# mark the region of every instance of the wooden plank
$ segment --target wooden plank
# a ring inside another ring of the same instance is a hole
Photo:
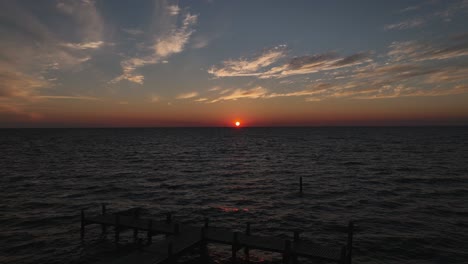
[[[201,232],[187,232],[185,233],[181,233],[177,235],[167,237],[166,239],[158,243],[153,244],[150,246],[143,248],[142,250],[147,252],[162,253],[167,252],[167,247],[172,243],[173,254],[178,255],[187,250],[192,248],[201,242]]]
[[[168,237],[164,240],[125,256],[117,260],[112,262],[118,264],[131,264],[135,263],[144,264],[156,264],[161,263],[166,261],[170,258],[168,251],[169,247],[171,247],[172,257],[178,256],[182,254],[186,251],[198,245],[201,241],[201,232],[186,232],[178,235]]]

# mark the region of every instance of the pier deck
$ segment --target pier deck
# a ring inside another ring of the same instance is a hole
[[[156,264],[171,261],[188,251],[198,247],[203,254],[207,243],[218,243],[232,246],[232,258],[235,262],[237,251],[243,248],[247,250],[254,249],[279,253],[283,254],[283,263],[289,263],[298,257],[327,261],[334,263],[351,264],[353,226],[351,222],[348,228],[348,238],[347,245],[340,248],[327,247],[299,239],[299,235],[295,232],[293,241],[276,237],[259,236],[250,234],[250,223],[245,233],[234,232],[228,229],[208,226],[207,220],[204,227],[198,227],[187,225],[182,225],[172,220],[169,214],[164,222],[140,218],[138,208],[107,214],[104,206],[101,215],[86,217],[83,210],[81,214],[81,234],[83,239],[86,225],[96,224],[101,225],[104,233],[107,227],[114,227],[116,243],[119,241],[119,233],[126,229],[133,229],[135,240],[139,231],[147,231],[147,245],[132,253],[113,262],[122,264],[131,263]],[[165,239],[156,243],[152,243],[152,235],[163,234],[167,236]]]

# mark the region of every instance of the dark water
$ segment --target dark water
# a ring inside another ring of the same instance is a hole
[[[0,263],[84,263],[91,250],[107,243],[100,238],[98,228],[90,229],[83,245],[79,239],[79,208],[97,212],[101,203],[106,203],[112,208],[144,207],[149,215],[157,218],[172,210],[179,221],[200,224],[206,215],[217,225],[242,230],[247,220],[252,222],[252,231],[261,234],[290,235],[290,230],[298,228],[305,230],[304,237],[328,245],[340,245],[346,241],[346,234],[337,231],[351,219],[360,227],[355,236],[355,263],[468,263],[468,128],[261,128],[99,129],[48,129],[0,130]],[[297,197],[299,176],[304,176],[304,197]],[[280,260],[280,256],[258,253],[258,260],[264,258],[269,262]],[[214,262],[226,262],[230,253],[214,255]]]

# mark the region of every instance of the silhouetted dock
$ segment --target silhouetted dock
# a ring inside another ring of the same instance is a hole
[[[139,208],[133,208],[128,210],[111,213],[106,213],[106,208],[103,204],[101,215],[87,217],[84,210],[81,211],[81,238],[84,238],[86,225],[99,224],[104,234],[109,226],[114,228],[115,242],[119,243],[120,233],[124,230],[133,230],[135,242],[139,242],[140,246],[138,250],[111,262],[120,264],[135,263],[154,264],[168,262],[174,262],[175,259],[188,251],[198,248],[202,256],[206,256],[207,252],[206,247],[208,243],[217,243],[232,246],[232,261],[236,262],[238,250],[244,249],[244,253],[248,255],[250,249],[254,249],[273,252],[281,253],[283,257],[283,263],[297,263],[297,258],[301,257],[334,263],[351,264],[352,255],[353,223],[349,222],[347,243],[341,247],[327,247],[307,241],[301,239],[298,231],[294,232],[294,240],[272,237],[251,235],[249,222],[244,233],[236,232],[225,228],[211,227],[207,218],[202,227],[198,227],[180,224],[172,220],[171,214],[167,214],[165,220],[159,221],[141,218]],[[159,234],[167,235],[164,240],[152,244],[152,237]],[[139,231],[146,232],[146,245],[142,245],[138,237]]]

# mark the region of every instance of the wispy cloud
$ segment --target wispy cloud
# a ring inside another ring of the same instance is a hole
[[[265,88],[264,88],[260,86],[254,88],[248,89],[236,89],[228,93],[224,94],[223,94],[219,97],[212,100],[209,102],[213,103],[221,101],[233,100],[244,99],[255,99],[264,97],[268,92]]]
[[[411,41],[405,42],[394,42],[389,47],[389,52],[380,58],[378,63],[370,59],[371,53],[358,53],[343,58],[334,53],[327,53],[309,56],[296,57],[285,63],[275,66],[271,65],[269,70],[262,72],[258,71],[259,75],[253,75],[259,78],[291,76],[297,74],[304,74],[322,71],[327,71],[328,81],[315,82],[298,91],[294,86],[281,92],[271,91],[261,86],[255,88],[239,89],[234,90],[217,87],[208,91],[209,98],[206,102],[216,103],[214,102],[247,98],[256,99],[268,99],[282,97],[302,97],[307,101],[311,102],[335,98],[358,99],[384,99],[404,97],[453,95],[467,93],[468,71],[468,65],[456,59],[468,55],[468,38],[463,34],[441,41],[436,41],[425,43]],[[444,59],[444,63],[435,65],[427,61]],[[342,69],[350,66],[357,66],[344,70]]]
[[[250,60],[245,59],[237,60],[230,60],[223,62],[223,67],[213,67],[208,70],[209,73],[217,77],[250,76],[255,76],[261,79],[286,77],[294,75],[308,74],[359,65],[364,63],[371,62],[370,52],[357,53],[346,57],[341,57],[337,54],[332,52],[307,56],[296,57],[291,59],[285,63],[274,66],[273,64],[285,56],[284,47],[280,49],[276,48]]]
[[[361,52],[345,57],[341,57],[334,53],[317,54],[317,55],[297,57],[290,60],[289,63],[279,67],[273,68],[268,72],[264,73],[260,78],[281,77],[286,77],[294,75],[307,74],[323,71],[327,71],[359,65],[370,62],[372,61],[370,52]]]
[[[160,101],[161,100],[160,96],[153,94],[152,96],[151,94],[150,101],[153,103],[155,103]]]
[[[144,31],[140,29],[130,28],[122,28],[121,30],[126,33],[132,35],[140,35],[144,34]]]
[[[420,61],[431,60],[442,60],[451,59],[468,55],[468,39],[462,38],[451,38],[451,39],[438,43],[429,43],[412,41],[402,42],[395,42],[390,45],[390,50],[387,54],[395,60],[399,61],[406,60]]]
[[[426,22],[424,19],[420,18],[416,18],[414,19],[406,20],[398,23],[390,24],[384,26],[384,29],[387,30],[400,30],[416,28],[423,26]]]
[[[68,48],[80,50],[93,49],[97,49],[103,46],[105,42],[101,41],[94,41],[96,42],[92,42],[74,43],[65,43],[61,44],[65,47],[69,47]]]
[[[442,20],[446,22],[451,22],[454,17],[458,15],[466,15],[466,11],[468,10],[468,0],[457,0],[455,1],[428,1],[424,2],[420,5],[410,6],[399,11],[399,13],[409,13],[407,12],[418,10],[427,5],[431,5],[435,7],[440,9],[434,12],[433,12],[431,8],[431,13],[420,14],[419,16],[414,18],[391,24],[384,25],[384,30],[404,30],[408,29],[419,28],[428,24],[431,22],[436,22]],[[443,7],[438,6],[443,4]]]
[[[286,55],[286,48],[283,44],[272,49],[266,51],[260,55],[250,59],[243,58],[236,60],[227,60],[222,63],[222,66],[217,67],[213,65],[207,72],[217,77],[247,76],[258,76],[262,74],[259,70],[271,65]]]
[[[41,95],[39,96],[35,96],[35,98],[40,99],[47,99],[58,100],[62,99],[69,100],[88,100],[95,101],[100,99],[96,97],[84,96],[74,96],[56,95]]]
[[[77,34],[80,39],[83,39],[83,42],[97,42],[102,41],[103,37],[104,28],[104,24],[101,16],[96,8],[95,1],[91,0],[60,0],[57,4],[57,9],[65,14],[69,15],[74,21],[77,26],[75,28],[74,33]]]
[[[197,96],[198,96],[198,92],[190,92],[188,93],[184,93],[177,96],[176,99],[186,99],[193,98]]]
[[[37,89],[49,86],[50,84],[49,82],[39,77],[24,74],[20,72],[16,72],[7,70],[0,67],[0,98],[8,98],[17,97],[28,98],[32,96],[37,93]]]
[[[180,13],[180,9],[178,5],[169,5],[167,8],[170,15],[175,16],[173,15],[178,15]]]
[[[139,84],[144,84],[144,77],[141,73],[136,73],[137,69],[149,65],[161,63],[167,63],[167,58],[175,54],[180,53],[183,51],[194,31],[193,26],[197,23],[198,15],[193,15],[188,13],[183,16],[180,27],[175,23],[170,23],[156,39],[147,49],[149,51],[149,55],[132,57],[126,59],[121,62],[122,74],[111,81],[111,83],[116,83],[125,80]],[[165,9],[166,14],[173,16],[174,8],[166,6]]]

